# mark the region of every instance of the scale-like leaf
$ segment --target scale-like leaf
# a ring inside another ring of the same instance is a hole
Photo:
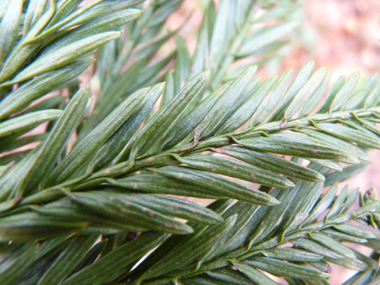
[[[125,121],[136,113],[141,103],[144,99],[145,91],[141,94],[138,94],[125,100],[110,114],[89,134],[74,147],[74,148],[54,170],[49,176],[45,185],[49,185],[54,183],[58,183],[68,178],[88,159],[94,155],[93,152],[103,145],[117,130]]]
[[[363,163],[355,165],[344,168],[342,172],[333,172],[327,175],[326,176],[325,186],[330,186],[337,182],[341,182],[346,180],[360,173],[366,169],[369,165],[368,163]]]
[[[210,271],[206,273],[209,276],[214,278],[219,281],[223,281],[229,283],[229,284],[246,285],[250,285],[251,281],[243,274],[235,270],[227,268],[220,268],[222,269],[218,269]]]
[[[274,285],[279,284],[264,274],[252,267],[242,262],[233,262],[233,265],[241,272],[245,275],[256,284],[263,284]]]
[[[304,167],[291,161],[269,154],[259,152],[245,148],[240,147],[236,146],[227,146],[221,148],[215,149],[216,152],[234,157],[255,166],[291,177],[302,180],[314,182],[324,181],[324,176],[321,174],[309,168]]]
[[[220,176],[211,173],[198,170],[194,170],[178,166],[167,166],[153,169],[155,173],[194,185],[202,187],[211,192],[231,198],[258,205],[275,205],[279,203],[279,201],[273,197],[263,192],[248,187],[241,184]]]
[[[62,114],[62,110],[42,110],[44,111],[39,111],[19,116],[0,123],[0,137],[5,137],[24,130],[26,129],[29,130],[47,121],[52,121],[58,119]]]
[[[340,76],[334,83],[330,89],[322,105],[319,109],[318,112],[321,113],[325,113],[330,112],[330,108],[333,101],[334,101],[335,97],[341,89],[345,83],[345,81],[344,76]]]
[[[317,204],[309,215],[301,225],[306,225],[311,222],[318,218],[330,205],[332,202],[335,196],[337,189],[337,183],[336,183],[331,187],[330,187]]]
[[[291,240],[291,244],[292,243],[300,247],[312,252],[316,253],[325,257],[328,257],[332,259],[344,259],[344,255],[336,251],[326,247],[314,241],[308,239],[302,238],[300,238],[295,240]]]
[[[24,241],[48,238],[60,235],[67,235],[79,230],[86,225],[86,223],[80,222],[65,222],[42,216],[36,213],[26,213],[14,215],[0,219],[0,240],[6,242],[10,240],[17,241]]]
[[[10,94],[0,102],[0,119],[3,119],[15,112],[20,110],[35,100],[56,89],[77,76],[90,66],[95,61],[91,59],[87,58],[78,60],[61,68],[45,74],[25,84]]]
[[[224,175],[229,177],[233,177],[259,184],[263,185],[267,185],[272,187],[285,188],[294,187],[295,185],[289,180],[283,177],[278,175],[254,166],[238,161],[220,157],[212,156],[197,155],[193,155],[188,157],[178,158],[180,162],[189,166],[189,167],[201,170]]]
[[[205,71],[194,78],[185,86],[182,89],[147,125],[140,131],[135,139],[131,152],[130,157],[134,159],[139,154],[143,153],[151,147],[150,142],[157,142],[162,143],[163,135],[167,133],[175,126],[179,119],[179,118],[188,105],[198,96],[209,78],[209,72]]]
[[[296,262],[308,262],[317,261],[323,259],[322,255],[317,254],[307,251],[295,248],[283,248],[279,247],[281,248],[276,248],[265,250],[260,251],[260,253],[267,257],[283,260],[291,261]]]
[[[191,262],[196,258],[206,251],[211,247],[228,232],[235,222],[237,216],[232,216],[224,221],[204,231],[201,235],[195,236],[191,239],[177,247],[166,255],[159,261],[153,265],[150,269],[139,278],[140,281],[153,278],[157,276],[163,275],[180,267],[186,265]]]
[[[20,25],[22,10],[23,0],[14,0],[16,1],[9,2],[5,13],[1,20],[0,29],[0,71],[9,53],[13,47],[17,39],[18,34],[20,29]]]
[[[229,85],[224,85],[211,94],[203,100],[197,108],[193,110],[182,119],[180,121],[165,137],[163,140],[163,144],[162,149],[166,150],[174,146],[180,142],[195,129],[207,114],[212,107],[224,92]],[[197,134],[194,135],[197,136]]]
[[[33,189],[42,179],[46,173],[50,173],[54,167],[56,160],[62,149],[74,130],[78,123],[85,115],[85,108],[89,97],[90,87],[86,86],[78,92],[70,102],[57,122],[47,138],[43,143],[33,164],[26,174],[22,181],[18,184],[18,188],[25,193],[29,190]]]
[[[367,240],[363,238],[359,238],[355,236],[343,233],[338,231],[334,229],[326,229],[322,231],[321,232],[326,234],[339,241],[343,241],[357,243],[367,243]]]
[[[197,204],[173,197],[164,195],[157,195],[153,194],[149,195],[145,194],[133,194],[126,196],[126,200],[130,201],[155,210],[164,214],[171,216],[177,216],[184,219],[198,223],[205,224],[215,224],[224,220],[221,216],[212,211]]]
[[[289,105],[298,92],[307,81],[309,78],[311,74],[314,67],[314,62],[308,62],[308,63],[304,65],[295,78],[292,83],[287,90],[281,101],[280,101],[278,106],[276,110],[272,116],[271,121],[278,121],[283,119],[286,110]]]
[[[358,81],[360,76],[360,72],[354,72],[348,79],[339,91],[335,95],[333,100],[330,106],[329,105],[329,110],[330,112],[335,111],[342,107],[345,103],[350,94],[355,87]]]
[[[316,123],[315,126],[320,130],[326,133],[341,139],[345,141],[357,143],[359,145],[366,147],[374,148],[379,149],[380,147],[380,138],[374,136],[360,130],[345,126],[329,123]]]
[[[71,242],[62,252],[46,271],[44,275],[39,279],[38,285],[48,284],[57,284],[73,270],[80,261],[81,259],[92,246],[99,237],[95,235],[89,236],[83,236],[77,235]]]
[[[224,238],[220,240],[207,252],[200,258],[200,262],[203,263],[211,260],[218,256],[231,251],[237,249],[243,245],[247,237],[255,226],[259,223],[259,218],[263,215],[260,215],[260,206],[253,206],[249,204],[242,202],[237,202],[229,208],[221,215],[225,218],[227,218],[237,214],[237,218],[235,224],[225,236]]]
[[[124,24],[137,18],[141,15],[141,11],[137,9],[127,9],[111,13],[106,15],[80,27],[75,29],[69,33],[63,36],[56,40],[45,49],[42,54],[50,53],[60,48],[60,47],[69,45],[69,44],[84,38],[86,37],[116,29]]]
[[[284,214],[287,210],[293,200],[298,193],[299,190],[297,186],[293,189],[289,189],[288,191],[282,191],[277,197],[281,203],[281,204],[275,207],[271,207],[267,212],[265,216],[260,223],[260,224],[252,235],[248,239],[250,242],[250,248],[253,243],[257,243],[267,237],[267,235],[271,233],[282,219]]]
[[[265,47],[266,46],[278,41],[280,39],[294,30],[298,26],[298,22],[292,21],[294,22],[287,22],[264,29],[260,29],[259,32],[254,33],[247,37],[244,41],[239,51],[236,55],[239,57],[245,57]]]
[[[44,12],[45,7],[47,3],[47,0],[31,0],[29,3],[28,8],[25,15],[23,28],[24,35],[26,35],[36,22],[42,15]]]
[[[330,73],[326,68],[321,68],[317,70],[296,94],[290,104],[287,108],[285,112],[284,118],[288,119],[292,117],[299,112],[299,116],[302,117],[307,114],[310,113],[319,102],[325,91],[327,87],[328,80]]]
[[[365,162],[370,161],[370,160],[367,154],[364,150],[357,146],[344,140],[328,134],[318,131],[306,128],[305,128],[294,130],[322,140],[326,142],[326,143],[333,144],[338,147],[344,149],[349,156],[345,162],[348,163],[355,163],[359,160],[358,159]]]
[[[112,179],[106,179],[107,182],[112,185],[122,187],[128,189],[141,191],[149,193],[166,194],[179,195],[192,197],[205,198],[226,198],[226,196],[216,193],[211,192],[201,186],[191,185],[187,183],[179,181],[175,179],[160,176],[151,174],[141,174],[139,175],[134,175],[121,179],[114,180]]]
[[[335,200],[326,216],[326,220],[335,216],[341,211],[342,207],[342,205],[347,196],[347,194],[348,186],[346,185],[340,192],[338,196]]]
[[[369,266],[365,263],[357,259],[349,258],[345,257],[347,258],[334,259],[329,257],[325,257],[325,260],[332,263],[337,264],[344,267],[357,271],[365,271],[368,267]]]
[[[190,74],[191,62],[191,58],[184,41],[181,37],[177,36],[175,38],[176,42],[177,52],[177,58],[176,62],[175,71],[173,75],[175,91],[180,90],[181,87],[185,85],[189,78]]]
[[[14,83],[24,81],[29,79],[34,76],[42,74],[64,66],[65,65],[70,63],[79,57],[89,52],[110,41],[115,39],[122,34],[119,32],[105,32],[92,36],[90,36],[54,50],[39,57],[31,64],[16,76],[13,80]]]
[[[169,235],[152,232],[148,232],[141,235],[136,239],[126,244],[119,247],[90,265],[79,271],[61,283],[63,285],[73,285],[85,283],[101,283],[106,282],[112,278],[118,278],[113,274],[118,272],[130,264],[133,263],[165,240]]]
[[[262,98],[272,85],[276,78],[271,78],[273,79],[269,79],[260,85],[260,79],[256,79],[249,82],[245,89],[240,97],[245,99],[241,100],[244,101],[241,105],[229,119],[225,121],[223,125],[219,128],[215,135],[221,134],[225,134],[234,131],[243,125],[252,115],[255,110],[256,110],[261,98]]]
[[[264,270],[274,275],[279,276],[287,276],[299,278],[328,278],[330,275],[326,273],[313,269],[309,267],[303,266],[298,265],[287,262],[265,257],[254,257],[249,259],[245,259],[244,262],[253,267]]]
[[[286,71],[280,76],[276,82],[276,84],[269,93],[266,94],[266,95],[257,108],[251,119],[250,126],[256,126],[257,124],[261,124],[266,121],[266,120],[272,111],[279,103],[283,97],[285,93],[284,93],[290,78],[292,74],[292,71]]]
[[[13,150],[27,145],[34,142],[39,142],[43,141],[48,137],[48,133],[43,133],[41,134],[34,135],[22,137],[15,140],[10,140],[9,142],[6,138],[4,144],[5,145],[0,146],[0,152],[5,152]]]
[[[70,271],[70,275],[72,275],[83,269],[85,267],[95,262],[95,261],[99,256],[107,244],[108,240],[107,239],[101,241],[97,243],[90,249],[87,252],[72,271],[71,273]]]
[[[251,80],[254,74],[256,73],[257,67],[252,67],[247,70],[243,73],[230,85],[211,109],[207,115],[200,124],[197,128],[197,132],[199,136],[198,140],[205,137],[211,136],[221,127],[224,122],[228,120],[231,115],[237,111],[241,103],[240,98],[244,90]]]
[[[142,95],[143,99],[142,106],[138,112],[132,117],[127,120],[109,139],[99,150],[96,154],[93,160],[90,164],[91,169],[96,170],[106,165],[114,159],[118,154],[120,157],[122,151],[146,118],[147,114],[150,112],[154,105],[161,95],[165,85],[161,83],[155,86],[150,90],[146,88],[138,91],[136,91],[142,94],[147,93],[146,95]]]
[[[98,213],[115,221],[121,223],[130,224],[131,226],[144,227],[157,231],[181,234],[193,233],[193,229],[189,226],[183,223],[163,214],[169,211],[170,215],[186,217],[187,219],[192,211],[187,209],[187,211],[182,212],[174,208],[172,209],[163,210],[162,207],[157,207],[157,202],[155,200],[156,207],[152,206],[147,207],[146,203],[139,202],[134,199],[129,199],[127,195],[108,192],[95,191],[97,192],[87,192],[71,195],[70,198],[75,202],[87,208],[93,212]]]
[[[347,247],[338,242],[324,234],[320,233],[312,233],[314,234],[310,234],[311,238],[316,241],[325,246],[340,253],[349,258],[356,258],[355,254]]]
[[[276,133],[278,134],[269,135],[269,137],[256,137],[240,139],[236,141],[244,147],[257,151],[296,156],[307,158],[331,159],[332,158],[338,160],[347,157],[346,153],[339,149],[331,146],[320,140],[306,136],[290,133]]]
[[[375,236],[372,232],[368,230],[357,226],[346,224],[340,224],[332,226],[336,229],[344,233],[361,238],[367,239],[370,238],[374,238]]]

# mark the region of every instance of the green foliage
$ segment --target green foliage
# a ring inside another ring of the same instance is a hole
[[[279,284],[262,272],[284,278],[290,284],[328,284],[330,262],[358,272],[344,284],[377,284],[380,280],[378,266],[380,239],[368,226],[378,229],[380,225],[380,206],[375,190],[371,189],[363,194],[346,186],[337,194],[338,184],[363,170],[370,163],[366,150],[380,148],[380,97],[376,76],[366,84],[360,83],[358,72],[347,79],[340,77],[328,91],[329,72],[325,67],[314,71],[314,62],[307,63],[292,80],[291,70],[263,81],[255,76],[257,68],[273,57],[288,42],[289,34],[298,27],[297,14],[300,5],[294,1],[222,0],[217,8],[213,1],[207,1],[197,39],[196,51],[192,54],[177,31],[167,31],[165,21],[184,1],[97,0],[81,6],[81,0],[7,0],[0,4],[0,284]],[[96,62],[90,74],[92,85],[100,88],[94,107],[89,84],[82,88],[77,78],[94,62],[92,55],[96,49]],[[374,251],[366,257],[346,243],[365,245]],[[177,196],[214,200],[206,207]],[[40,134],[28,133],[43,122],[46,126]],[[254,13],[260,5],[264,12],[259,17]],[[171,38],[175,38],[175,48],[171,47]]]

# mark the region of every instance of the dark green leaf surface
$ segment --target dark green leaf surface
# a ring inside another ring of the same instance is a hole
[[[322,255],[317,254],[307,251],[295,248],[273,248],[275,249],[270,249],[261,251],[260,253],[267,257],[283,260],[291,261],[296,262],[310,262],[317,261],[323,259]]]
[[[233,265],[241,272],[245,275],[251,280],[257,284],[266,284],[271,285],[280,284],[276,282],[275,282],[264,274],[252,267],[244,263],[234,262],[233,261]]]
[[[92,246],[98,238],[96,235],[88,236],[83,236],[77,235],[71,242],[46,271],[38,283],[39,285],[48,284],[57,284],[74,269],[77,264],[80,260],[85,254]]]
[[[279,133],[268,136],[270,137],[246,138],[237,141],[244,147],[257,151],[296,156],[308,158],[317,158],[321,159],[326,158],[333,158],[338,160],[347,156],[344,152],[335,147],[332,147],[320,140],[301,135],[288,133]]]
[[[61,283],[63,285],[78,284],[90,282],[91,283],[101,283],[109,279],[111,277],[115,278],[119,277],[113,274],[116,273],[123,268],[139,259],[148,252],[153,249],[167,238],[168,235],[151,232],[143,234],[136,239],[118,248],[90,265],[79,271]]]
[[[146,207],[146,203],[142,202],[138,197],[133,197],[129,198],[128,195],[124,195],[115,193],[99,192],[87,192],[70,196],[73,201],[87,208],[94,213],[98,213],[105,216],[114,221],[121,223],[129,224],[132,226],[136,226],[147,227],[158,231],[181,234],[186,234],[194,232],[191,227],[164,214],[168,213],[159,203],[163,201],[162,200],[151,198],[154,202],[153,206],[149,203],[149,207]],[[188,205],[184,210],[182,206],[182,213],[174,207],[168,214],[172,215],[189,218],[192,209],[197,210],[195,207],[200,208],[195,205],[191,205],[192,208],[188,209],[190,205]],[[179,205],[177,201],[178,208],[183,205]],[[196,220],[200,220],[198,215],[198,219],[194,218]]]
[[[33,80],[19,88],[0,102],[0,119],[4,118],[16,111],[18,111],[26,106],[35,100],[61,86],[81,73],[93,63],[93,59],[88,59],[78,60],[61,68],[45,74]]]
[[[146,273],[141,276],[139,280],[143,280],[150,279],[157,276],[163,275],[182,266],[187,264],[192,261],[192,260],[206,251],[218,240],[222,238],[229,230],[235,222],[237,216],[232,216],[224,221],[212,227],[211,227],[200,235],[196,236],[185,243],[177,247],[166,255],[158,262],[149,269]]]
[[[229,177],[233,177],[259,184],[266,185],[274,187],[285,188],[294,187],[294,184],[290,181],[283,177],[257,167],[248,164],[225,158],[213,156],[195,155],[184,158],[179,158],[180,162],[189,166],[189,167],[201,170],[224,175]]]
[[[40,111],[24,115],[19,116],[8,120],[4,122],[0,123],[0,137],[5,137],[24,130],[27,129],[29,130],[39,125],[44,122],[48,121],[52,121],[57,119],[61,116],[62,112],[61,110],[46,110]]]
[[[38,58],[30,65],[26,68],[13,79],[13,82],[20,82],[31,78],[34,76],[42,74],[64,66],[65,65],[72,62],[77,58],[95,49],[109,41],[114,40],[122,34],[119,32],[105,32],[97,35],[91,36],[67,45],[56,50],[47,53]]]
[[[357,72],[347,79],[341,77],[328,89],[330,71],[323,67],[313,72],[314,62],[308,62],[292,80],[291,70],[268,78],[258,78],[254,73],[274,72],[289,51],[282,48],[293,40],[289,35],[299,24],[301,5],[290,1],[221,0],[195,5],[192,19],[203,18],[199,31],[194,30],[193,42],[187,37],[189,17],[178,22],[177,29],[170,29],[174,11],[186,4],[184,0],[95,0],[85,4],[80,0],[5,0],[0,2],[0,284],[142,284],[189,284],[226,285],[277,284],[272,275],[278,276],[292,285],[328,285],[331,262],[359,272],[344,284],[372,284],[378,277],[380,205],[374,188],[361,194],[358,189],[338,188],[338,183],[362,170],[370,160],[366,152],[372,148],[379,148],[380,123],[379,77],[361,80]],[[366,256],[345,242],[362,244],[374,251]],[[86,70],[92,63],[93,51],[98,48],[96,63]],[[188,197],[202,198],[195,202]]]
[[[134,96],[125,100],[100,124],[78,144],[75,147],[55,169],[49,178],[46,184],[50,184],[57,183],[66,179],[70,176],[88,159],[93,155],[93,151],[99,149],[123,123],[137,112],[140,105],[144,99],[145,91],[142,94],[138,93]]]
[[[209,78],[209,72],[203,72],[191,80],[155,117],[153,121],[152,119],[139,133],[135,139],[133,147],[131,151],[131,158],[133,159],[140,153],[142,153],[151,147],[148,142],[154,141],[164,134],[171,130],[177,122],[180,116],[186,108],[200,93]]]
[[[296,265],[291,263],[269,258],[265,257],[255,257],[250,259],[245,260],[245,263],[253,267],[267,271],[274,275],[279,276],[291,276],[301,278],[327,278],[331,275],[305,266]]]
[[[57,157],[61,152],[66,142],[69,138],[80,120],[84,117],[86,104],[89,98],[90,89],[88,85],[78,92],[70,102],[57,122],[47,138],[43,143],[40,149],[39,154],[21,182],[18,184],[18,188],[25,192],[31,189],[37,185],[39,181],[44,180],[43,176],[52,171]]]
[[[332,250],[314,241],[308,239],[302,238],[299,239],[290,241],[294,244],[300,247],[310,251],[316,253],[325,257],[328,257],[332,259],[340,259],[344,258],[344,255],[334,250]]]
[[[3,218],[0,219],[0,227],[1,231],[0,236],[0,241],[7,242],[11,240],[16,241],[26,241],[34,239],[41,239],[50,237],[54,237],[58,235],[66,235],[72,233],[87,225],[86,223],[80,222],[64,222],[45,217],[34,213],[25,213]]]
[[[20,21],[22,10],[23,0],[17,0],[11,2],[9,1],[4,15],[1,20],[0,29],[0,71],[3,65],[3,64],[17,39],[20,27]]]
[[[164,166],[166,167],[158,168],[153,170],[155,173],[194,185],[202,187],[218,195],[222,195],[230,198],[234,198],[249,203],[261,205],[274,205],[279,203],[279,201],[273,197],[263,192],[248,187],[223,177],[210,173],[202,171],[189,169],[184,167],[174,166]]]
[[[226,147],[215,149],[216,152],[234,157],[255,166],[291,177],[302,180],[311,181],[313,182],[324,181],[324,176],[317,172],[309,168],[303,167],[300,165],[276,156],[236,146],[226,146]]]

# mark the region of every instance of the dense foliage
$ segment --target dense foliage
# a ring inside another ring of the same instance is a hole
[[[330,262],[358,271],[346,284],[379,284],[378,269],[380,240],[376,235],[380,220],[380,207],[374,188],[363,193],[345,187],[337,194],[338,184],[362,170],[370,163],[366,150],[380,148],[380,92],[376,75],[364,84],[357,72],[347,78],[341,77],[328,89],[330,73],[325,67],[314,71],[314,62],[309,62],[292,78],[292,70],[266,80],[255,77],[256,70],[289,42],[289,34],[297,28],[299,4],[295,1],[222,0],[218,6],[206,0],[195,52],[190,54],[178,31],[167,31],[165,24],[167,19],[184,1],[95,0],[84,5],[81,0],[3,0],[0,6],[0,284],[279,284],[263,272],[284,278],[289,284],[328,284]],[[93,103],[89,84],[81,88],[78,78],[85,70],[100,93]],[[359,243],[374,250],[369,257],[340,242]],[[179,196],[215,200],[206,207]],[[33,134],[29,132],[46,122],[43,133]],[[97,49],[95,62],[92,53]],[[170,44],[174,37],[175,47]]]

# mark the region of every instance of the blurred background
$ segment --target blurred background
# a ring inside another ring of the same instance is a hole
[[[368,80],[372,74],[380,71],[380,0],[308,0],[303,2],[303,8],[296,14],[302,23],[298,31],[294,32],[288,45],[280,50],[277,54],[260,68],[258,75],[264,79],[274,75],[278,75],[287,69],[292,69],[296,72],[307,62],[311,60],[315,61],[315,69],[324,66],[331,70],[330,86],[340,75],[348,76],[357,70],[361,70],[363,82]],[[197,32],[202,20],[202,11],[210,0],[185,0],[179,9],[168,18],[167,25],[169,30],[174,30],[181,27],[180,31],[190,51],[195,50]],[[338,186],[340,190],[348,182],[351,190],[357,187],[363,192],[371,187],[375,187],[380,197],[380,151],[373,151],[370,153],[372,164],[363,172]],[[332,265],[333,276],[329,280],[330,284],[341,284],[352,275],[355,271]],[[163,47],[163,54],[169,49],[175,48],[174,39],[167,47]],[[364,247],[357,248],[362,253],[369,254],[370,250]],[[259,14],[263,12],[259,9],[254,12]],[[265,1],[268,2],[278,2],[278,0]],[[83,4],[93,1],[86,0]],[[85,75],[81,81],[86,81]],[[217,4],[219,0],[214,0]]]
[[[367,80],[375,73],[380,72],[380,0],[309,0],[304,2],[303,7],[298,15],[302,23],[300,30],[293,34],[290,44],[281,50],[277,57],[265,64],[259,71],[259,76],[263,78],[279,74],[288,69],[298,70],[307,62],[311,60],[315,61],[315,69],[324,66],[331,70],[330,86],[341,75],[347,77],[357,70],[361,70],[362,80]],[[197,12],[203,7],[207,1],[197,0],[185,0],[179,10],[170,17],[167,24],[173,30],[181,26],[187,18],[191,15],[186,25],[181,29],[180,34],[186,39],[186,43],[190,50],[194,50],[196,42],[196,31],[200,26],[202,14]],[[344,185],[349,184],[351,190],[357,187],[363,192],[371,187],[375,187],[380,197],[380,151],[372,151],[370,154],[372,165],[360,174],[339,185],[339,191]],[[332,276],[329,280],[330,284],[337,285],[342,283],[356,272],[339,266],[332,265]],[[366,254],[370,253],[369,249],[359,245],[356,249]]]

